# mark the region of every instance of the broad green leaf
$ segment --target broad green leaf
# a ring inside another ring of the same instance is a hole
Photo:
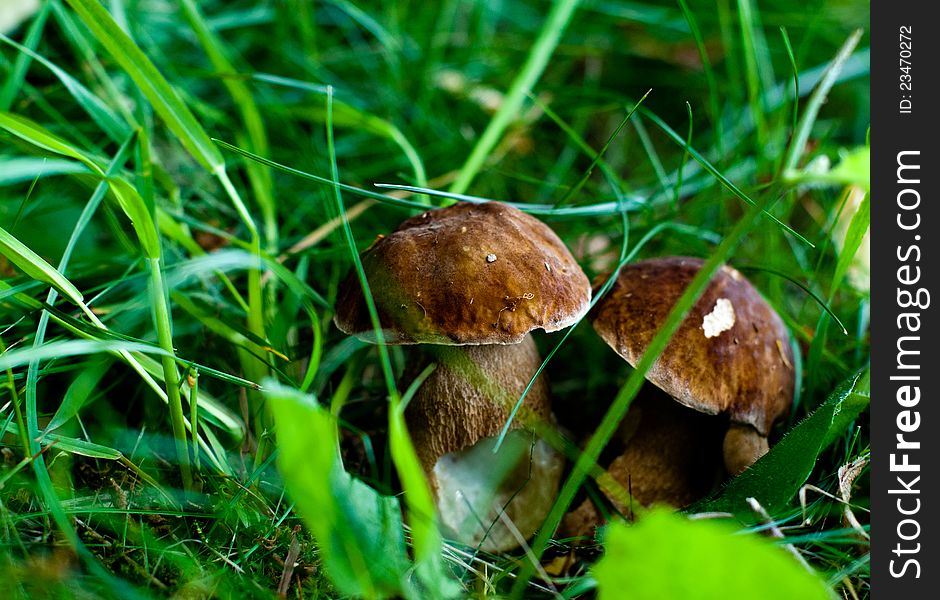
[[[83,22],[113,58],[131,78],[167,125],[191,154],[210,172],[221,171],[224,167],[223,157],[189,109],[151,61],[126,33],[122,30],[97,0],[67,0]]]
[[[817,410],[797,425],[777,444],[769,452],[712,498],[699,502],[688,508],[686,512],[729,512],[748,518],[753,518],[753,512],[747,503],[747,498],[754,497],[771,515],[785,508],[811,474],[819,454],[835,441],[868,405],[870,400],[870,370],[866,368],[839,385]]]
[[[853,150],[840,152],[840,162],[829,172],[829,176],[834,182],[859,185],[870,191],[870,147],[866,145]]]
[[[411,528],[416,560],[416,572],[421,583],[428,591],[425,597],[436,598],[452,598],[459,591],[454,581],[448,577],[441,557],[442,539],[437,525],[435,504],[432,497],[428,483],[407,430],[402,411],[391,405],[389,412],[389,444],[394,463],[402,483],[408,508],[408,520]]]
[[[328,575],[341,594],[367,598],[403,597],[419,598],[408,574],[412,567],[406,555],[400,508],[397,498],[384,496],[345,472],[340,459],[335,418],[311,397],[273,383],[265,386],[275,420],[279,450],[278,463],[288,493],[316,539]]]
[[[605,553],[591,571],[597,582],[599,600],[654,600],[671,599],[694,600],[758,599],[765,600],[825,600],[831,597],[822,580],[808,571],[782,549],[756,534],[741,534],[728,524],[709,520],[692,521],[662,509],[645,514],[637,524],[629,526],[621,522],[610,523],[604,539]]]
[[[100,165],[86,154],[64,140],[50,132],[38,124],[24,117],[10,113],[0,113],[0,127],[20,138],[47,151],[70,157],[81,162],[94,172],[103,176],[104,172]]]
[[[0,253],[27,275],[33,279],[47,283],[55,288],[72,302],[78,304],[83,303],[83,297],[76,287],[57,270],[38,255],[4,229],[0,227]]]
[[[828,166],[828,160],[824,158],[814,160],[808,167],[789,175],[788,179],[795,183],[811,184],[856,185],[867,191],[870,191],[870,148],[865,145],[849,151],[840,151],[840,162],[830,169]]]

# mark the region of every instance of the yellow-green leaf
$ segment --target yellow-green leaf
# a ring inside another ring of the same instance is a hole
[[[655,600],[670,599],[695,600],[758,599],[765,600],[827,600],[830,596],[821,579],[808,571],[794,558],[768,540],[755,534],[742,534],[726,523],[707,520],[692,521],[660,508],[647,514],[633,527],[617,521],[608,527],[605,537],[605,554],[591,570],[597,582],[599,600]]]

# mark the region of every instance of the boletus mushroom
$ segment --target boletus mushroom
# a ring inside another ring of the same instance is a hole
[[[788,412],[794,392],[794,370],[790,336],[780,317],[738,270],[722,265],[645,377],[682,406],[669,407],[667,401],[656,402],[639,397],[622,422],[618,439],[626,448],[611,464],[608,472],[623,485],[630,487],[636,502],[645,505],[660,503],[684,506],[709,490],[702,476],[703,457],[713,456],[732,477],[744,471],[769,449],[767,438],[773,424]],[[625,266],[607,295],[599,301],[589,316],[597,333],[627,362],[635,366],[674,305],[703,264],[701,258],[669,257],[641,261]],[[706,427],[723,427],[718,436],[701,439]],[[662,457],[672,454],[668,467]],[[689,444],[704,444],[696,450]]]
[[[494,443],[514,404],[542,362],[529,333],[534,330],[556,331],[574,324],[589,308],[591,285],[566,247],[550,228],[530,215],[497,201],[481,204],[462,203],[426,212],[403,222],[393,233],[380,238],[362,254],[362,262],[374,299],[385,341],[391,344],[421,344],[421,351],[410,357],[406,374],[414,374],[431,361],[438,365],[413,397],[404,414],[418,454],[434,492],[443,525],[458,540],[493,552],[512,549],[537,530],[553,501],[562,470],[563,458],[532,432],[534,423],[553,423],[547,384],[540,377],[531,389],[499,453],[493,454]],[[338,295],[335,323],[340,330],[374,343],[375,337],[358,279],[353,275],[344,282]]]

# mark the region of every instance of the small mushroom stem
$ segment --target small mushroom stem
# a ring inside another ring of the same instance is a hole
[[[751,425],[739,423],[731,423],[724,438],[723,447],[724,462],[726,469],[730,475],[734,476],[738,475],[748,468],[762,456],[768,452],[769,448],[767,437],[761,434]]]
[[[417,452],[434,491],[442,524],[459,541],[493,552],[509,550],[518,546],[517,538],[505,525],[499,513],[504,512],[523,537],[529,537],[540,526],[555,497],[563,466],[563,458],[530,430],[533,420],[553,423],[547,384],[540,377],[532,386],[501,448],[494,454],[495,442],[512,408],[542,361],[529,335],[519,345],[433,346],[424,348],[426,357],[439,365],[423,383],[406,410],[406,418]]]

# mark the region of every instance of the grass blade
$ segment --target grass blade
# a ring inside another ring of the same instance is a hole
[[[62,83],[76,101],[99,127],[105,132],[112,141],[120,143],[130,134],[130,127],[106,104],[77,80],[62,69],[38,53],[0,33],[0,41],[12,46],[50,70]]]
[[[754,207],[754,201],[750,198],[710,163],[705,157],[692,147],[663,121],[653,113],[644,108],[639,109],[672,140],[683,148],[727,189],[738,198]],[[816,247],[810,241],[773,215],[763,209],[763,214],[785,231],[810,247]]]
[[[225,168],[223,157],[186,105],[150,60],[121,28],[97,0],[67,0],[83,22],[114,59],[132,79],[166,124],[189,152],[211,173]]]
[[[32,279],[49,284],[74,303],[81,304],[83,299],[82,295],[75,286],[58,271],[38,255],[4,229],[0,227],[0,253]]]
[[[556,0],[538,37],[534,43],[526,61],[510,88],[501,106],[488,125],[462,167],[457,178],[450,188],[451,192],[460,194],[465,192],[481,169],[506,128],[516,116],[526,97],[541,75],[559,42],[580,0]]]
[[[345,238],[365,299],[375,334],[384,377],[389,396],[389,442],[393,461],[404,488],[412,534],[418,574],[427,583],[437,598],[450,596],[452,591],[444,571],[441,556],[442,540],[438,529],[434,503],[428,483],[407,430],[400,406],[402,401],[396,385],[378,314],[345,210],[339,186],[334,187],[336,211],[341,219]],[[327,142],[330,159],[332,180],[337,181],[338,177],[332,125],[332,90],[327,93]]]
[[[852,33],[823,72],[817,85],[812,93],[797,127],[783,165],[783,173],[785,178],[793,174],[803,154],[812,129],[821,107],[844,67],[861,38],[864,32],[860,29]]]
[[[46,151],[70,157],[83,163],[93,172],[103,176],[104,172],[97,162],[86,154],[31,120],[11,113],[0,113],[0,127],[14,135]]]

